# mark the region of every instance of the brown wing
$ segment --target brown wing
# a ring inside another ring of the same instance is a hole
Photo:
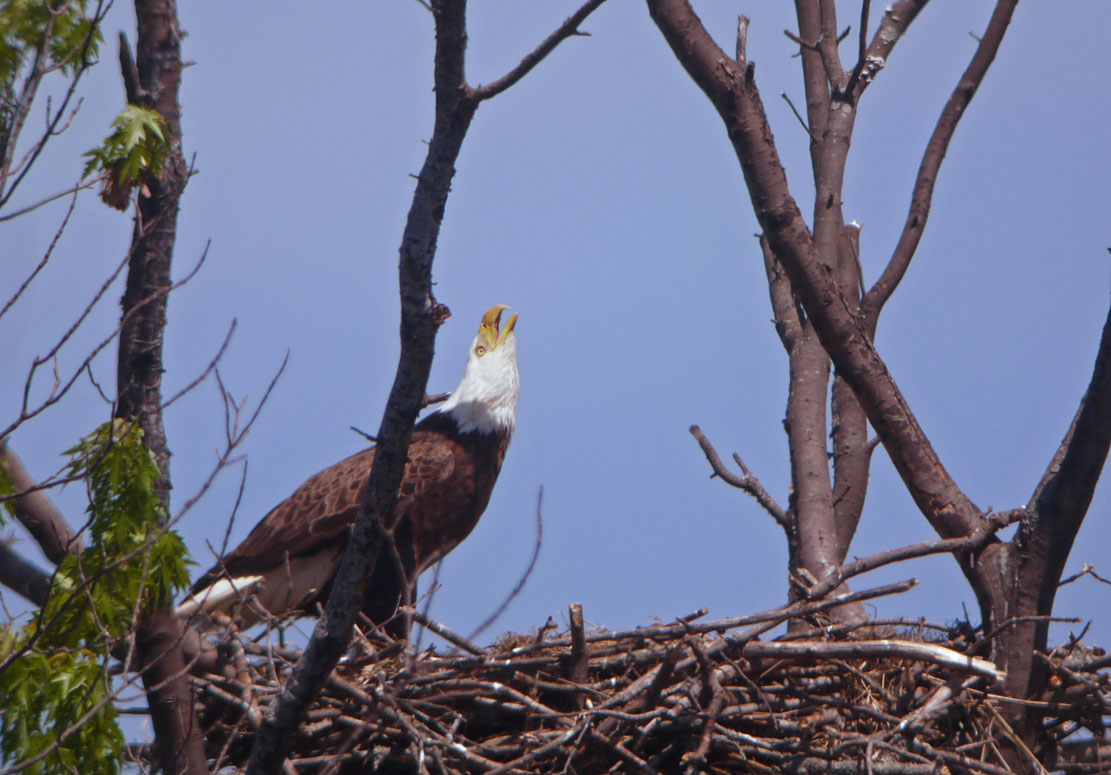
[[[335,543],[346,541],[348,529],[355,519],[373,466],[375,448],[370,448],[348,458],[312,476],[288,498],[273,509],[257,524],[245,540],[195,583],[192,592],[199,591],[226,573],[231,576],[257,574],[284,564],[287,558],[310,556]],[[439,432],[416,430],[413,435],[400,491],[399,513],[411,512],[425,494],[451,479],[457,461],[453,451]]]

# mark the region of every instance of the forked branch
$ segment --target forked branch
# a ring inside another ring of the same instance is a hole
[[[917,174],[907,219],[893,254],[885,270],[864,299],[862,308],[873,333],[880,311],[904,276],[915,253],[927,221],[939,170],[957,126],[984,78],[997,53],[1017,4],[1017,0],[998,0],[986,32],[981,39],[971,60],[942,111],[928,143]]]
[[[698,425],[691,425],[689,431],[698,443],[706,457],[715,475],[727,483],[749,494],[786,530],[792,529],[791,520],[785,511],[765,489],[759,479],[748,470],[738,456],[734,456],[735,462],[741,467],[742,475],[738,475],[726,467],[712,444],[703,433]]]
[[[982,514],[948,474],[872,342],[870,336],[817,255],[809,229],[789,189],[750,63],[743,72],[717,47],[686,0],[647,0],[650,12],[678,60],[709,97],[722,117],[739,160],[754,209],[772,250],[783,265],[824,346],[842,376],[850,384],[920,510],[944,538],[965,536],[983,525]]]

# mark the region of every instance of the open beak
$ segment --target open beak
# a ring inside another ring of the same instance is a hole
[[[510,316],[503,330],[499,331],[502,314],[510,307],[506,305],[496,305],[488,310],[483,317],[479,332],[484,334],[491,347],[495,347],[502,339],[513,331],[518,317],[516,313]]]

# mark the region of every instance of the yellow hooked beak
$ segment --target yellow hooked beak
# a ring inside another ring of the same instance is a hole
[[[496,305],[488,310],[483,317],[480,327],[480,333],[492,349],[496,345],[513,331],[518,317],[516,313],[511,316],[506,323],[504,330],[499,333],[499,329],[502,313],[510,307],[506,305]]]

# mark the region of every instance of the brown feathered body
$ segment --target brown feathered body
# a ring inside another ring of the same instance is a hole
[[[397,552],[384,552],[365,588],[363,611],[372,621],[381,622],[393,615],[408,583],[458,545],[474,528],[487,505],[509,444],[509,433],[460,433],[453,416],[435,413],[418,424],[413,433],[399,493],[392,533]],[[262,519],[243,542],[196,582],[191,592],[197,595],[222,576],[235,578],[258,573],[261,568],[270,571],[257,594],[259,603],[268,611],[280,614],[293,611],[313,613],[317,603],[324,604],[365,491],[374,462],[375,448],[368,448],[314,475]],[[231,598],[221,608],[228,611],[237,601]]]

